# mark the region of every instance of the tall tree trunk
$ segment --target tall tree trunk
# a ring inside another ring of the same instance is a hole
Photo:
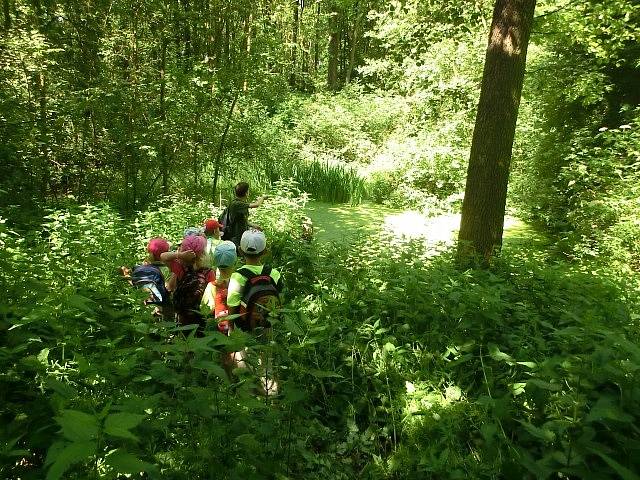
[[[296,84],[296,68],[298,44],[299,20],[299,6],[300,8],[299,0],[294,0],[293,3],[292,35],[291,49],[290,47],[291,63],[292,63],[290,76],[289,77],[289,85],[294,88]]]
[[[356,2],[356,15],[350,37],[350,48],[349,59],[345,79],[345,83],[350,83],[354,67],[358,43],[358,37],[361,23],[363,19],[365,9],[363,7],[363,1]]]
[[[9,0],[3,0],[4,25],[4,29],[8,31],[11,27],[11,23],[10,8]]]
[[[224,18],[224,41],[223,45],[224,51],[224,65],[230,65],[230,28],[228,18]]]
[[[536,0],[496,0],[487,49],[479,102],[469,162],[459,237],[458,257],[462,262],[477,254],[486,266],[493,254],[501,249],[508,178],[512,149],[525,69],[527,48],[533,20]]]
[[[160,93],[159,104],[160,110],[161,128],[163,132],[163,137],[161,141],[161,147],[160,151],[161,159],[162,191],[165,196],[169,194],[169,165],[166,141],[164,137],[164,133],[166,130],[166,119],[165,98],[166,80],[165,76],[166,68],[166,59],[167,41],[163,33],[161,37],[161,57],[160,80]]]
[[[329,90],[336,90],[338,86],[338,70],[340,39],[338,27],[338,19],[339,13],[336,6],[332,4],[329,21],[330,39],[328,49],[328,67],[327,86]]]
[[[314,63],[314,72],[317,73],[319,66],[320,41],[320,26],[321,5],[320,1],[317,1],[316,13],[315,28]]]
[[[47,92],[46,75],[44,71],[40,71],[38,75],[39,105],[39,124],[42,160],[43,164],[41,186],[41,192],[43,199],[49,190],[51,179],[51,170],[49,162],[49,143],[47,121]]]
[[[224,144],[227,134],[229,130],[232,118],[233,113],[239,94],[240,93],[236,91],[230,108],[224,130],[222,135],[220,141],[215,160],[214,176],[213,179],[212,194],[213,204],[216,200],[217,187],[219,175],[219,170],[223,154]]]
[[[244,30],[245,34],[244,45],[244,49],[246,53],[247,64],[249,64],[248,60],[251,53],[252,41],[251,34],[252,36],[253,14],[251,11],[245,21],[245,25]],[[247,92],[248,88],[248,83],[247,68],[244,69],[243,91]]]

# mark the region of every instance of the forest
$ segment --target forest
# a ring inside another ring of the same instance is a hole
[[[640,1],[630,0],[0,0],[0,479],[101,479],[607,479],[640,480]],[[173,299],[154,308],[150,288],[133,288],[135,268],[150,262],[164,261],[161,289],[171,290]],[[255,308],[247,268],[264,264],[255,274],[278,286],[265,318],[243,326]],[[220,318],[199,290],[196,306],[181,311],[188,280],[202,278],[230,307]],[[206,237],[216,220],[239,230],[230,265],[219,260],[217,238]],[[156,255],[152,243],[161,237],[164,249]],[[267,377],[278,389],[264,389]],[[187,311],[200,322],[183,320]]]

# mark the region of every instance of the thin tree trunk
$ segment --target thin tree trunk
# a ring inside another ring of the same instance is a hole
[[[166,81],[165,77],[166,67],[166,58],[167,42],[163,33],[161,39],[161,58],[160,81],[160,96],[159,100],[160,106],[160,110],[161,128],[163,133],[161,142],[161,147],[160,151],[161,159],[162,191],[165,196],[169,194],[169,165],[167,151],[166,141],[164,137],[164,133],[166,130],[166,121],[165,98]]]
[[[329,22],[330,38],[328,50],[328,68],[327,85],[329,90],[336,90],[338,85],[338,66],[339,58],[338,60],[340,41],[338,27],[338,15],[339,15],[337,7],[333,6],[332,5]]]
[[[362,7],[362,2],[357,2],[356,7],[356,16],[353,27],[350,37],[350,48],[349,59],[345,79],[345,83],[350,83],[353,71],[355,64],[355,60],[358,43],[358,37],[360,29],[360,25],[363,19],[364,11]]]
[[[316,16],[315,31],[314,59],[314,72],[317,73],[319,66],[320,38],[320,27],[319,29],[320,22],[321,6],[320,1],[317,0]]]
[[[300,8],[299,0],[293,0],[293,4],[292,33],[292,44],[290,49],[291,61],[292,64],[291,71],[289,78],[289,85],[294,88],[296,84],[296,68],[298,44],[299,20],[299,6]]]
[[[225,140],[231,123],[233,111],[236,104],[238,98],[239,92],[236,92],[231,105],[225,126],[220,142],[218,150],[216,155],[214,172],[212,192],[212,197],[214,204],[216,199],[216,193],[218,181],[219,173],[219,169],[222,157],[224,145]]]
[[[247,60],[250,56],[251,52],[252,41],[251,37],[252,33],[253,13],[250,13],[248,17],[245,22],[245,49]],[[245,72],[243,83],[243,91],[247,92],[248,88],[248,78]]]
[[[479,102],[470,156],[459,237],[458,258],[464,262],[476,254],[487,266],[491,256],[501,249],[509,169],[526,61],[527,48],[534,16],[535,0],[496,0],[487,49]]]
[[[10,9],[9,0],[3,0],[4,25],[4,29],[8,31],[11,27],[11,22]]]
[[[47,121],[47,91],[46,76],[45,72],[40,71],[38,75],[39,99],[39,111],[40,133],[41,150],[43,163],[42,179],[41,184],[41,193],[44,198],[49,189],[51,180],[51,173],[49,161],[49,143]]]

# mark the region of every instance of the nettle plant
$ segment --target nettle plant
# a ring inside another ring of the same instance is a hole
[[[289,353],[278,345],[258,345],[253,338],[238,332],[230,337],[219,335],[212,325],[204,338],[196,338],[190,329],[156,320],[142,303],[143,294],[130,288],[116,272],[120,264],[131,265],[141,260],[148,237],[160,235],[178,239],[186,225],[196,225],[211,212],[207,203],[173,198],[125,220],[106,205],[77,207],[50,212],[39,235],[27,239],[1,225],[0,275],[9,295],[0,312],[1,365],[5,374],[1,377],[0,412],[5,427],[0,434],[0,472],[8,478],[119,478],[144,472],[148,478],[180,478],[211,477],[223,470],[232,476],[271,478],[275,475],[326,471],[333,465],[332,454],[316,460],[312,454],[328,433],[319,421],[301,422],[311,417],[303,391],[288,382],[285,368],[281,377],[282,396],[274,409],[271,400],[254,396],[257,378],[249,369],[231,386],[221,365],[222,352],[250,349],[255,359],[265,349],[286,366]],[[294,259],[302,241],[296,236],[304,198],[297,198],[292,188],[282,185],[270,202],[262,222],[269,235],[283,240],[272,245],[272,261],[289,274],[310,261]],[[300,439],[313,439],[313,446]]]

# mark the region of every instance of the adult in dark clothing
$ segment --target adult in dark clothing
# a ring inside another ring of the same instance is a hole
[[[262,196],[252,203],[248,202],[249,184],[246,182],[239,182],[235,188],[235,197],[228,206],[228,210],[231,221],[231,225],[225,226],[225,237],[229,239],[239,246],[242,235],[250,226],[255,227],[254,225],[250,225],[248,221],[249,211],[250,208],[256,208],[262,205],[267,196]],[[229,226],[230,231],[226,230]]]

